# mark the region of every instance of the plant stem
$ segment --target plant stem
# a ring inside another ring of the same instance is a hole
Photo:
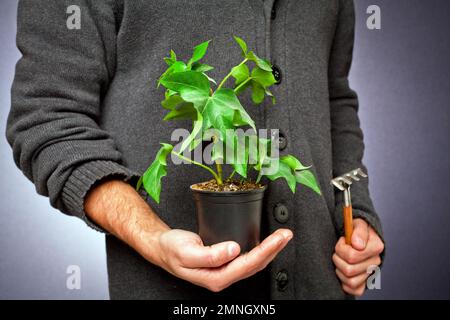
[[[233,68],[225,77],[219,85],[216,90],[217,91],[222,88],[222,87],[228,79],[232,74],[232,70],[235,68]],[[246,63],[248,60],[246,57],[240,64],[235,67],[237,67],[241,66],[241,65]]]
[[[222,171],[222,165],[216,161],[217,174],[219,179],[217,181],[218,185],[222,185],[223,184]]]
[[[236,172],[236,170],[233,170],[233,171],[227,179],[227,180],[231,180]]]
[[[216,180],[218,184],[222,184],[222,179],[216,173],[216,172],[207,166],[183,156],[179,153],[174,151],[172,151],[172,155],[173,154],[181,159],[189,162],[192,164],[198,165],[199,166],[208,171],[213,175]]]
[[[245,85],[248,81],[252,80],[252,77],[248,77],[247,79],[237,86],[234,90],[235,93],[237,93],[239,89]]]
[[[261,171],[259,171],[257,178],[256,183],[259,183],[262,177]]]

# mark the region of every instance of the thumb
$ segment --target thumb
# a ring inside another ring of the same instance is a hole
[[[354,228],[351,239],[352,247],[357,250],[361,251],[365,249],[368,241],[369,233],[369,228],[367,223],[362,219],[355,219],[353,222],[353,226]]]
[[[235,242],[231,241],[227,241],[208,246],[203,246],[203,244],[184,246],[179,255],[184,267],[191,268],[215,268],[224,265],[238,256],[240,252],[240,246]]]

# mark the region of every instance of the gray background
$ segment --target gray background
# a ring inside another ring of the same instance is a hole
[[[375,204],[383,222],[387,244],[387,257],[382,273],[382,289],[369,292],[365,299],[450,298],[450,256],[448,246],[450,242],[450,216],[448,206],[450,176],[449,161],[450,35],[450,2],[446,0],[356,0],[357,24],[357,37],[351,79],[352,86],[359,93],[361,106],[360,115],[367,145],[365,159],[371,175],[370,187]],[[15,298],[108,299],[105,251],[102,235],[85,227],[82,222],[65,216],[50,208],[47,199],[36,195],[33,185],[15,168],[10,150],[2,133],[0,140],[0,298],[7,299]],[[10,104],[10,87],[19,53],[15,47],[16,0],[0,0],[0,132],[4,133],[6,118]],[[382,30],[370,31],[365,27],[366,9],[371,4],[378,4],[382,10]],[[81,266],[81,290],[66,290],[66,268],[70,265]]]

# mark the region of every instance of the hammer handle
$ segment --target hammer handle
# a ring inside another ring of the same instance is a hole
[[[351,241],[353,230],[352,207],[351,205],[349,206],[344,206],[343,210],[344,220],[344,221],[345,241],[347,245],[351,245]]]

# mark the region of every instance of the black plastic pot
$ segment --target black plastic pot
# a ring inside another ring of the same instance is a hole
[[[241,253],[247,252],[259,244],[260,240],[260,230],[262,209],[265,187],[258,189],[246,191],[226,192],[215,192],[195,189],[191,186],[196,205],[199,233],[202,240],[205,245],[210,245],[221,242],[231,240],[236,242],[240,245]]]

